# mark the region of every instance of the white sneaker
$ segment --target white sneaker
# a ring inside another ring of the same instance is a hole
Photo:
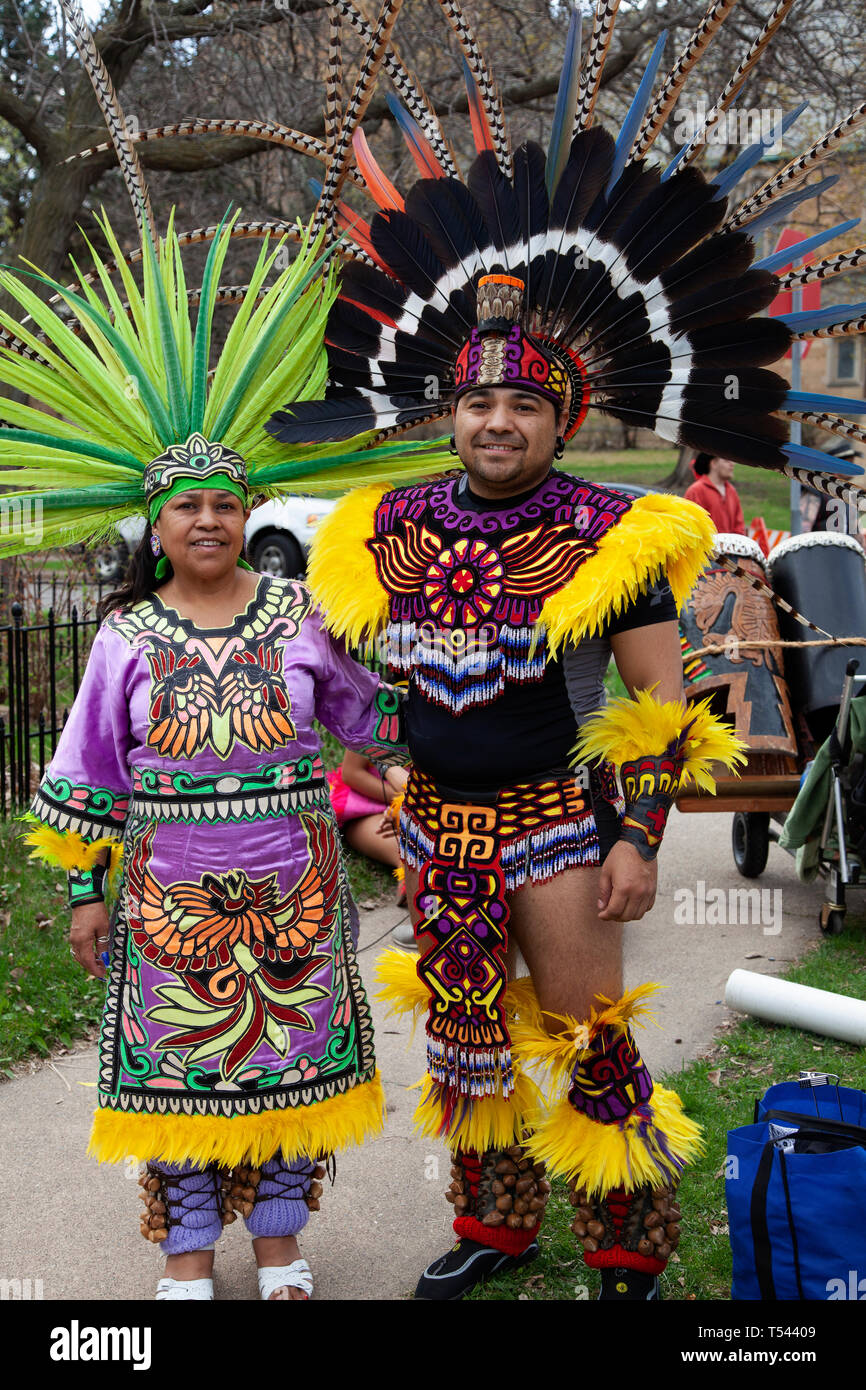
[[[411,921],[408,920],[395,927],[391,934],[391,940],[397,946],[407,950],[417,950],[417,943]]]

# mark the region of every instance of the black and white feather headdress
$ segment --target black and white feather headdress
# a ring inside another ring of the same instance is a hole
[[[852,440],[866,435],[848,416],[866,412],[866,402],[790,390],[787,381],[774,370],[795,340],[866,331],[866,303],[770,318],[766,311],[781,290],[847,271],[866,262],[866,246],[776,275],[793,253],[756,260],[756,236],[836,181],[805,182],[842,140],[866,119],[866,103],[737,205],[734,189],[771,146],[759,138],[711,178],[695,167],[712,125],[727,110],[794,1],[780,0],[704,122],[667,168],[648,157],[687,78],[736,0],[716,0],[658,88],[664,36],[660,38],[617,136],[592,123],[601,74],[619,0],[599,0],[589,50],[581,66],[579,21],[572,17],[549,148],[525,142],[512,154],[497,92],[457,0],[440,0],[463,51],[476,156],[464,180],[429,103],[416,102],[413,115],[394,97],[388,101],[422,175],[404,197],[378,166],[360,130],[353,137],[356,164],[378,209],[369,224],[322,185],[319,213],[348,229],[352,251],[328,325],[329,383],[323,399],[286,406],[266,426],[277,439],[293,443],[343,439],[370,429],[390,434],[450,413],[456,360],[476,324],[478,279],[497,272],[524,282],[520,326],[565,360],[578,360],[586,376],[589,407],[630,425],[644,427],[681,446],[788,473],[814,485],[859,466],[836,461],[827,474],[827,454],[789,442],[790,421],[801,420]],[[857,224],[853,220],[810,238],[796,249],[804,256]],[[805,107],[784,118],[786,132]]]

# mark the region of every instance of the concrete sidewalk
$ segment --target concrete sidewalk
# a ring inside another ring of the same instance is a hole
[[[138,1233],[138,1174],[88,1160],[85,1151],[95,1096],[96,1048],[89,1046],[0,1087],[0,1168],[7,1177],[0,1193],[1,1277],[41,1281],[44,1299],[150,1300],[161,1272],[162,1258]],[[777,974],[818,938],[817,916],[822,887],[797,882],[793,860],[773,846],[767,871],[753,886],[737,875],[730,853],[730,815],[673,815],[662,853],[658,902],[644,922],[626,927],[626,984],[655,979],[668,986],[655,1008],[662,1029],[651,1028],[641,1035],[641,1050],[652,1072],[676,1071],[710,1045],[720,1022],[730,1016],[722,1003],[725,980],[736,966]],[[443,1193],[450,1176],[445,1147],[413,1136],[411,1119],[418,1093],[408,1089],[423,1075],[424,1029],[410,1042],[408,1025],[387,1017],[373,1000],[377,1053],[386,1091],[389,1118],[384,1134],[364,1147],[338,1156],[336,1186],[325,1185],[320,1213],[314,1215],[300,1240],[315,1276],[317,1299],[399,1299],[409,1296],[425,1263],[449,1245],[450,1229]],[[772,920],[712,926],[674,922],[675,905],[689,889],[700,903],[702,882],[708,890],[755,886],[782,893],[781,931],[775,935]],[[258,1298],[251,1248],[241,1220],[224,1232],[217,1249],[215,1293],[219,1300]],[[374,961],[402,913],[394,906],[362,912],[360,963],[365,982],[372,983]]]

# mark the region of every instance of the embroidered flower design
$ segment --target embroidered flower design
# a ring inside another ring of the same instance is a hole
[[[505,571],[499,553],[483,541],[462,537],[449,548],[441,551],[436,560],[429,565],[423,587],[423,591],[431,613],[448,626],[474,626],[489,614],[502,590]]]
[[[276,873],[256,881],[240,870],[205,874],[199,880],[163,885],[149,869],[153,826],[139,838],[128,860],[128,907],[131,935],[144,960],[175,974],[175,982],[155,986],[153,992],[163,1003],[146,1011],[147,1020],[177,1028],[152,1044],[158,1050],[186,1051],[186,1066],[218,1056],[221,1078],[227,1082],[238,1076],[265,1040],[280,1057],[289,1056],[291,1028],[313,1031],[315,1025],[306,1005],[329,996],[329,988],[309,982],[329,961],[329,955],[315,954],[316,945],[334,935],[339,907],[339,844],[326,816],[301,816],[308,840],[309,863],[298,881],[287,894],[280,891]]]

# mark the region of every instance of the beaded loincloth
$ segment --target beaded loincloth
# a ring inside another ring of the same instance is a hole
[[[599,863],[601,856],[592,795],[573,775],[509,786],[494,794],[490,804],[461,800],[449,795],[416,767],[412,770],[401,809],[400,826],[401,856],[410,867],[421,867],[415,906],[422,919],[415,933],[435,938],[418,963],[418,974],[432,997],[427,1025],[429,1074],[456,1105],[461,1097],[508,1096],[513,1088],[510,1042],[504,1011],[508,908],[507,895],[529,878],[542,881],[569,867]],[[615,785],[604,771],[594,774],[598,790],[603,784],[611,802],[616,797]]]

